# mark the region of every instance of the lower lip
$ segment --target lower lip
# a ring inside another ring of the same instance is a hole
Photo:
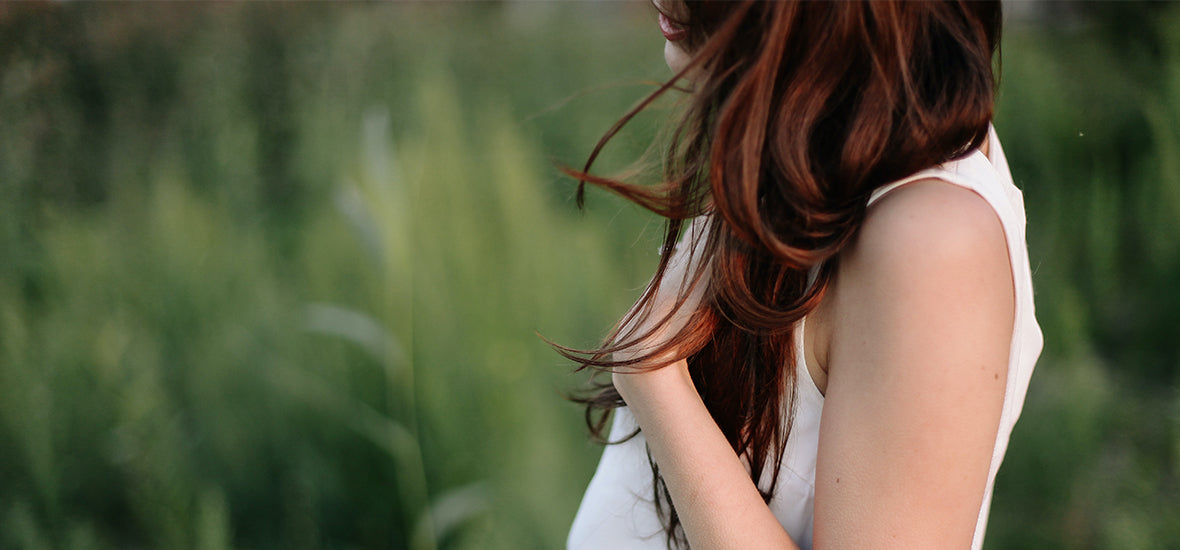
[[[673,42],[679,41],[683,39],[687,36],[687,30],[676,25],[663,14],[659,13],[659,26],[666,40]]]

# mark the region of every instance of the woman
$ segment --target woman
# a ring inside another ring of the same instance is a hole
[[[608,412],[615,411],[608,444],[570,532],[568,547],[618,550],[690,545],[695,550],[729,548],[980,548],[993,484],[1043,340],[1034,317],[1021,192],[1014,187],[991,122],[995,87],[991,59],[999,44],[1000,9],[994,2],[706,2],[685,4],[658,2],[666,56],[676,76],[606,134],[599,148],[636,112],[683,78],[690,82],[689,102],[666,157],[664,183],[649,188],[589,174],[596,150],[579,178],[623,195],[669,219],[662,256],[652,284],[600,349],[582,353],[563,350],[584,365],[613,374],[586,402],[593,433],[604,436]]]

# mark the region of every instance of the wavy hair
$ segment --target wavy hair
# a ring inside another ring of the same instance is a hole
[[[581,170],[566,170],[579,180],[577,203],[583,205],[585,183],[605,188],[667,218],[662,253],[652,283],[597,350],[557,349],[585,369],[656,368],[685,358],[697,391],[733,449],[748,462],[752,479],[768,503],[775,491],[776,474],[762,480],[765,466],[780,466],[790,426],[796,385],[794,325],[817,306],[835,274],[832,259],[852,240],[864,221],[868,196],[879,186],[968,153],[984,141],[992,118],[996,83],[992,60],[999,47],[1001,16],[999,2],[933,2],[750,2],[705,1],[671,5],[665,15],[689,31],[684,43],[692,56],[690,64],[624,115],[602,138]],[[590,170],[601,149],[629,120],[691,73],[692,81],[686,107],[670,135],[662,181],[651,186],[594,175]],[[691,238],[701,256],[692,264],[670,312],[653,306],[686,220],[704,215],[711,219],[706,231]],[[625,404],[609,381],[599,380],[580,397],[591,433],[603,442],[610,411]],[[682,528],[656,464],[652,461],[654,499],[671,547],[684,544]],[[676,333],[655,347],[642,344],[670,322],[696,283],[704,284],[703,298]]]

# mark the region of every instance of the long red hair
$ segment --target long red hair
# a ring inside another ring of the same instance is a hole
[[[753,480],[768,501],[774,493],[776,478],[761,479],[766,464],[780,465],[789,429],[796,384],[792,327],[818,305],[831,280],[836,256],[861,228],[869,195],[879,186],[968,153],[984,141],[994,110],[993,56],[999,45],[1001,18],[999,2],[743,2],[708,1],[677,4],[666,15],[688,30],[689,65],[620,119],[602,138],[581,171],[568,171],[579,179],[578,202],[581,206],[585,182],[603,187],[667,218],[663,250],[652,284],[597,350],[557,349],[587,369],[656,368],[686,357],[696,389],[734,450],[748,460]],[[665,156],[663,182],[642,186],[590,173],[599,150],[635,115],[691,72],[692,89]],[[713,220],[693,248],[703,254],[677,293],[676,310],[684,304],[691,284],[704,283],[704,298],[686,324],[654,350],[638,345],[671,320],[672,312],[652,320],[654,300],[686,220],[703,215]],[[582,397],[591,433],[603,440],[610,411],[625,404],[608,380],[601,380]],[[653,490],[671,545],[684,542],[675,511],[653,461]],[[615,360],[612,354],[629,351],[627,360]]]

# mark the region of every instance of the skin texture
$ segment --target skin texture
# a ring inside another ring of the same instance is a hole
[[[1014,318],[1014,288],[1001,223],[985,200],[967,189],[936,180],[924,180],[896,189],[872,207],[857,239],[838,258],[837,277],[818,310],[808,318],[806,344],[809,370],[826,394],[819,444],[816,486],[814,548],[946,548],[969,547],[983,496],[1004,395],[1008,354]],[[781,548],[796,547],[762,501],[740,459],[729,446],[696,393],[683,360],[654,371],[614,374],[613,381],[640,425],[680,515],[689,543],[694,550]],[[672,280],[683,273],[683,261],[667,275]]]
[[[689,55],[676,43],[665,40],[664,56],[667,64],[674,73],[679,73],[688,63],[691,59]]]

